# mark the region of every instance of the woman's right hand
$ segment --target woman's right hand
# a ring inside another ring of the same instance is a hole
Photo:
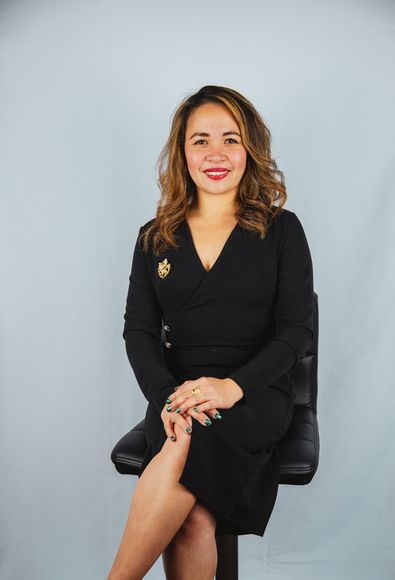
[[[170,404],[165,403],[164,407],[161,413],[161,417],[163,422],[165,431],[168,437],[174,441],[176,440],[176,435],[174,426],[176,422],[184,432],[191,434],[192,432],[192,417],[199,421],[203,426],[208,427],[211,425],[204,422],[208,419],[212,421],[204,412],[197,412],[190,408],[184,413],[178,413],[175,411],[168,411],[167,408]],[[191,431],[186,431],[188,427]]]

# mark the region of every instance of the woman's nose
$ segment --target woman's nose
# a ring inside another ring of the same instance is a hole
[[[214,147],[214,146],[210,148],[210,149],[206,156],[207,156],[207,159],[212,160],[216,159],[218,160],[222,160],[226,158],[226,156],[221,146]]]

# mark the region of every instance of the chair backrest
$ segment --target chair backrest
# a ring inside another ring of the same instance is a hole
[[[318,319],[318,296],[314,291],[313,334],[312,341],[308,350],[304,356],[288,374],[294,385],[295,401],[294,415],[288,430],[278,443],[280,454],[281,464],[280,483],[284,484],[301,485],[308,484],[314,476],[318,467],[320,445],[317,412],[317,401],[318,383],[317,379],[318,361],[318,336],[319,332]]]
[[[318,323],[318,296],[314,291],[313,333],[314,332],[311,344],[306,354],[290,372],[289,375],[294,384],[295,397],[295,404],[311,407],[316,414],[317,412],[317,397],[318,385],[317,381],[318,361],[318,336],[319,332]]]

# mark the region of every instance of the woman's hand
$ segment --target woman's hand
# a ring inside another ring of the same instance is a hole
[[[194,407],[188,408],[185,412],[177,411],[177,407],[172,407],[171,403],[166,403],[161,413],[161,416],[167,436],[174,441],[176,440],[176,435],[174,425],[175,422],[188,433],[192,433],[192,417],[193,417],[206,427],[210,425],[211,421],[206,413],[197,411]],[[216,420],[222,418],[216,409],[210,412],[212,417],[217,414]],[[191,431],[186,431],[189,425]]]
[[[171,440],[176,441],[176,436],[174,426],[175,422],[179,425],[181,429],[188,433],[192,432],[192,416],[186,416],[180,413],[172,412],[168,410],[169,404],[165,403],[164,407],[161,413],[161,417],[163,422],[165,431],[167,435]]]
[[[229,378],[221,379],[213,377],[202,377],[195,380],[188,380],[181,384],[174,393],[169,396],[171,411],[177,411],[179,408],[179,414],[187,413],[199,420],[203,417],[202,423],[204,424],[205,413],[202,412],[207,410],[207,415],[213,418],[221,418],[217,408],[227,409],[232,407],[236,402],[242,398],[244,394],[242,390],[236,382]],[[199,388],[201,393],[193,395],[191,391],[195,388]]]

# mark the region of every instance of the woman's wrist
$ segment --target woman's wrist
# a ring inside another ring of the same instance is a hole
[[[235,399],[235,403],[242,399],[244,396],[244,392],[242,389],[233,379],[229,378],[228,378],[223,379],[223,380],[227,386],[233,390]]]

